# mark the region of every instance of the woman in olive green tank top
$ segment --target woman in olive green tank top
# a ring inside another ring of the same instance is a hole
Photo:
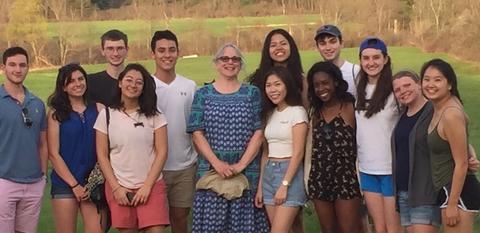
[[[451,65],[440,59],[434,59],[424,64],[421,71],[422,81],[422,89],[424,94],[433,104],[434,110],[434,114],[429,126],[428,133],[428,143],[431,157],[432,177],[435,188],[440,191],[438,199],[439,204],[442,211],[442,221],[445,233],[460,232],[465,233],[473,231],[473,224],[474,218],[480,207],[479,188],[478,182],[474,176],[468,174],[468,157],[467,118],[462,105],[459,93],[457,89],[457,80],[456,75]]]

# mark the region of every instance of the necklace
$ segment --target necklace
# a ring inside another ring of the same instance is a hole
[[[125,110],[125,109],[121,111],[129,118],[134,121],[133,125],[135,128],[139,126],[144,127],[144,126],[143,122],[139,121],[139,117],[137,114],[137,119],[134,118],[128,114]],[[136,111],[135,111],[135,112],[139,113]]]

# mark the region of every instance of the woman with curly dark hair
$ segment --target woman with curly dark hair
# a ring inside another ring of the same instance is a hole
[[[356,128],[354,106],[355,98],[347,91],[348,83],[343,79],[341,70],[331,62],[320,62],[313,65],[307,76],[309,101],[311,105],[311,125],[309,134],[307,138],[307,144],[305,162],[305,179],[309,197],[313,200],[322,231],[326,233],[343,232],[361,232],[360,223],[360,193],[356,168],[357,151],[355,133]]]

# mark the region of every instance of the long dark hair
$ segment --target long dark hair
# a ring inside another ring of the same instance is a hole
[[[347,91],[348,89],[348,84],[343,78],[342,72],[337,66],[330,62],[325,61],[321,62],[318,62],[313,65],[308,72],[307,76],[308,88],[308,99],[311,104],[311,110],[315,114],[319,114],[322,107],[323,107],[324,103],[315,93],[315,88],[313,82],[314,75],[320,72],[326,73],[332,80],[335,85],[335,95],[338,100],[343,103],[349,102],[350,103],[354,103],[355,99],[353,95]]]
[[[303,70],[300,57],[298,48],[292,36],[288,32],[283,29],[274,29],[268,33],[264,41],[264,42],[261,54],[261,58],[259,66],[254,73],[250,75],[247,79],[248,82],[262,89],[262,85],[265,81],[264,78],[266,78],[266,73],[274,66],[274,62],[270,56],[269,50],[271,41],[273,35],[278,34],[284,36],[289,43],[290,47],[290,55],[285,62],[286,62],[286,66],[294,80],[296,86],[300,92],[303,90]]]
[[[84,69],[78,64],[71,63],[64,66],[59,69],[56,81],[55,89],[53,93],[48,97],[48,106],[54,109],[52,116],[56,121],[62,122],[69,119],[69,114],[73,111],[67,92],[65,92],[63,88],[71,82],[72,74],[73,72],[77,71],[81,72],[85,79],[85,82],[87,82],[87,75]],[[86,105],[87,105],[86,91],[83,96],[83,99]]]
[[[392,71],[391,58],[386,54],[382,52],[382,54],[387,61],[380,73],[380,76],[377,82],[374,92],[369,100],[366,99],[366,88],[368,81],[368,76],[366,72],[362,68],[358,74],[359,80],[357,88],[357,102],[356,107],[357,111],[366,110],[365,116],[368,118],[379,112],[384,108],[389,95],[391,95],[393,91],[392,78]]]
[[[436,58],[438,59],[433,59],[429,61],[428,61],[422,66],[420,74],[422,80],[422,82],[424,77],[425,73],[428,68],[432,67],[436,69],[446,78],[448,83],[452,86],[451,87],[450,91],[451,95],[456,96],[461,103],[463,103],[460,97],[460,96],[457,85],[457,76],[452,66],[447,62],[441,59]]]
[[[150,117],[155,116],[158,112],[156,104],[157,102],[157,97],[155,91],[155,83],[153,79],[147,70],[141,65],[136,63],[131,63],[133,64],[128,64],[125,68],[119,75],[118,81],[121,82],[125,76],[129,71],[134,70],[140,72],[144,83],[141,94],[138,99],[138,103],[140,108],[138,112],[145,115],[146,117]],[[119,110],[123,107],[123,103],[121,100],[121,91],[119,87],[117,87],[117,91],[112,108]]]
[[[264,100],[265,98],[265,103],[262,110],[262,116],[263,122],[267,122],[268,118],[276,107],[276,105],[267,97],[265,89],[266,87],[266,82],[269,76],[274,75],[280,78],[280,79],[284,84],[286,88],[286,92],[285,101],[289,106],[302,106],[302,100],[301,95],[288,69],[284,67],[272,67],[266,74],[263,80],[262,89],[262,96]]]

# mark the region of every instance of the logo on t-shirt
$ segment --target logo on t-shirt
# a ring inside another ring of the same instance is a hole
[[[181,91],[180,94],[180,95],[185,96],[187,96],[187,92],[185,92]]]

